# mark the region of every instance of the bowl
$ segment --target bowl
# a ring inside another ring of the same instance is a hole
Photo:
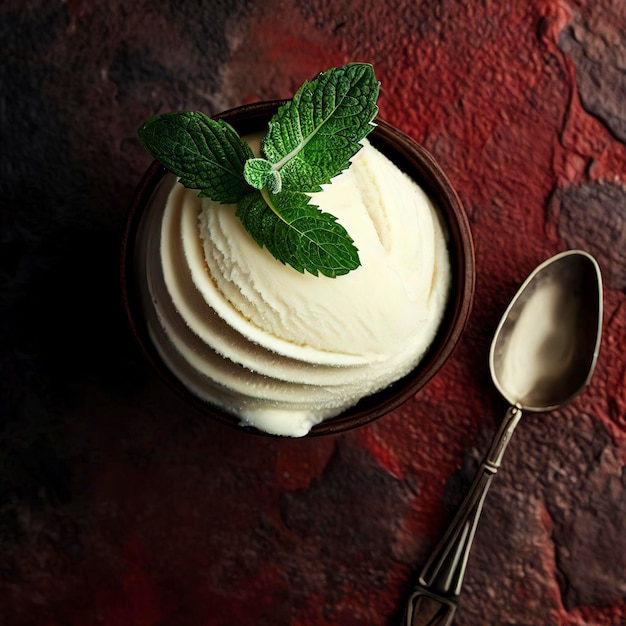
[[[359,401],[356,405],[315,425],[306,436],[311,437],[334,434],[365,425],[394,410],[421,390],[443,366],[460,340],[471,311],[475,281],[474,251],[468,219],[458,195],[437,162],[425,149],[404,133],[380,119],[376,119],[376,127],[368,136],[369,141],[423,188],[438,208],[448,240],[448,248],[451,266],[451,289],[444,315],[434,340],[420,362],[410,373],[384,389]],[[247,432],[271,436],[260,430],[242,424],[239,418],[197,397],[175,376],[160,356],[149,331],[140,294],[140,282],[145,279],[138,270],[137,258],[138,238],[144,217],[168,172],[159,162],[154,161],[147,170],[136,189],[125,217],[122,236],[120,273],[123,305],[133,336],[147,360],[156,372],[180,397],[211,419]],[[215,116],[229,122],[242,136],[266,128],[270,118],[284,101],[270,101],[246,105],[232,109]]]

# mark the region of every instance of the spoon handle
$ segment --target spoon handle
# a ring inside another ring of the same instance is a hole
[[[475,477],[470,489],[450,525],[421,572],[418,589],[424,589],[447,598],[455,598],[459,596],[471,547],[485,498],[493,477],[499,468],[506,448],[523,412],[518,406],[511,406],[508,410]]]
[[[416,589],[408,601],[402,626],[451,626],[454,620],[456,609],[456,603],[449,599],[439,597],[429,593],[426,590]]]

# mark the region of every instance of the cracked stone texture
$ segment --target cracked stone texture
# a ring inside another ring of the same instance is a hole
[[[626,142],[626,120],[623,103],[626,98],[626,31],[624,27],[624,6],[622,0],[614,0],[603,5],[601,15],[597,7],[577,12],[567,27],[563,29],[559,37],[559,47],[574,61],[580,97],[585,109],[601,120],[620,141]]]
[[[626,230],[622,227],[626,219],[626,188],[622,185],[607,183],[584,184],[556,189],[550,204],[551,212],[557,215],[559,232],[568,245],[573,248],[581,247],[586,248],[600,260],[605,273],[605,280],[609,287],[626,293]]]
[[[588,248],[598,259],[604,275],[604,335],[597,370],[587,391],[562,411],[523,418],[489,494],[469,564],[456,625],[626,625],[626,408],[625,127],[626,12],[621,0],[530,0],[526,2],[287,0],[89,2],[85,0],[5,0],[0,8],[0,286],[0,624],[11,626],[181,626],[397,624],[416,575],[466,489],[505,407],[490,383],[486,358],[493,331],[512,294],[537,263],[568,247]],[[380,115],[420,141],[442,164],[465,203],[474,234],[478,280],[474,310],[462,342],[438,376],[415,398],[376,423],[340,436],[296,442],[250,437],[208,422],[186,407],[155,379],[132,344],[118,304],[117,249],[120,224],[134,187],[150,161],[137,142],[136,129],[149,115],[166,110],[199,109],[211,113],[252,100],[285,97],[319,70],[352,60],[372,61],[381,82]]]

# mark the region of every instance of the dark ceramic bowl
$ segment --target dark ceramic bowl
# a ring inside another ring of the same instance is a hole
[[[433,343],[418,366],[406,376],[379,392],[363,399],[351,408],[314,426],[307,437],[337,433],[367,424],[395,409],[419,391],[442,367],[460,339],[471,311],[475,280],[474,254],[470,228],[461,201],[446,176],[430,154],[412,139],[382,120],[376,119],[377,126],[368,137],[371,143],[420,184],[437,206],[441,214],[448,239],[448,246],[451,263],[451,294],[443,319]],[[125,220],[121,253],[121,282],[123,302],[133,335],[150,363],[163,380],[185,400],[210,418],[245,431],[264,434],[253,428],[242,426],[238,418],[197,398],[173,374],[162,361],[149,336],[140,301],[138,281],[143,278],[137,275],[134,261],[136,237],[143,214],[166,171],[160,163],[154,162],[145,173],[135,192]],[[264,129],[282,101],[271,101],[238,107],[216,116],[227,121],[242,135]]]

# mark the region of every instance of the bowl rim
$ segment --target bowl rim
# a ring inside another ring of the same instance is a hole
[[[448,247],[451,260],[452,276],[451,294],[436,336],[420,362],[411,372],[382,390],[360,400],[357,404],[334,417],[326,419],[312,427],[306,437],[336,434],[366,425],[393,411],[422,389],[446,363],[462,337],[471,313],[475,287],[475,261],[474,248],[469,221],[460,198],[447,176],[430,153],[409,136],[377,116],[375,122],[376,126],[368,136],[369,141],[421,184],[438,206],[448,234]],[[134,340],[152,368],[166,384],[189,404],[212,419],[241,431],[272,437],[280,437],[243,424],[239,418],[198,398],[169,370],[154,347],[143,319],[135,268],[135,242],[143,213],[157,187],[168,172],[162,164],[155,160],[149,166],[138,183],[124,217],[121,236],[119,269],[122,305]],[[214,115],[212,119],[223,119],[235,127],[241,135],[260,129],[260,122],[266,122],[286,100],[269,100],[235,107]],[[442,210],[442,197],[448,207]]]

